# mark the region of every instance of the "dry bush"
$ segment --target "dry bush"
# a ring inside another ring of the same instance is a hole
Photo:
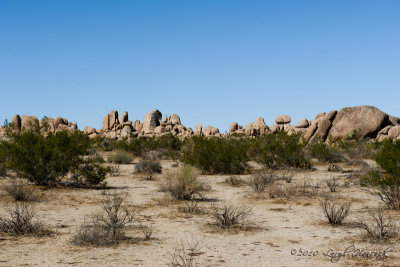
[[[236,186],[240,186],[243,182],[244,181],[236,176],[229,176],[229,177],[225,179],[225,183],[229,184],[236,187]]]
[[[13,182],[10,184],[6,184],[8,185],[1,184],[1,187],[3,191],[4,191],[16,201],[28,202],[37,201],[38,197],[34,189],[28,185],[24,183],[18,182]]]
[[[15,202],[13,207],[8,207],[9,219],[0,217],[0,232],[6,233],[12,235],[29,235],[40,236],[49,235],[53,232],[41,222],[37,219],[35,210],[32,205],[26,202]]]
[[[212,212],[212,216],[219,227],[224,228],[230,228],[234,227],[239,226],[247,222],[248,218],[252,213],[252,208],[245,206],[237,206],[231,203],[225,203],[221,206],[213,205],[211,206]]]
[[[147,240],[151,239],[154,232],[154,228],[150,226],[142,226],[140,227],[142,232],[144,236],[144,239]]]
[[[255,192],[260,193],[264,192],[268,186],[272,185],[278,179],[275,175],[270,172],[264,171],[262,171],[255,174],[251,177],[250,178],[248,182],[251,187]]]
[[[280,175],[279,174],[279,179],[285,181],[287,183],[291,183],[292,179],[294,175],[295,174],[291,171],[282,171]]]
[[[174,252],[170,254],[171,260],[169,264],[170,266],[177,267],[193,267],[198,266],[195,261],[195,257],[199,255],[200,255],[200,251],[199,242],[195,241],[189,242],[187,239],[186,242],[181,242],[177,243],[174,249]]]
[[[182,211],[186,213],[200,214],[205,213],[205,212],[199,204],[199,202],[195,200],[194,201],[190,201],[186,202],[184,206],[182,207]]]
[[[92,215],[90,223],[84,222],[73,238],[72,242],[79,245],[107,246],[119,243],[126,239],[125,230],[126,225],[133,221],[135,214],[130,210],[124,207],[123,203],[127,196],[127,194],[116,194],[105,194],[103,206],[101,211]]]
[[[200,173],[198,169],[187,165],[184,165],[175,172],[169,174],[165,182],[160,189],[163,192],[169,193],[173,198],[181,200],[189,200],[197,198],[204,198],[204,192],[210,191],[210,187],[197,179]]]
[[[336,200],[328,198],[323,199],[320,204],[323,212],[325,216],[328,220],[331,225],[340,225],[345,218],[349,215],[351,203],[349,202]]]
[[[121,150],[114,152],[108,156],[107,160],[109,163],[124,164],[128,164],[132,162],[134,158],[133,157],[129,152]]]
[[[335,177],[331,179],[326,181],[326,183],[331,193],[332,192],[336,192],[338,188],[340,185],[337,178],[335,178]]]
[[[359,227],[366,231],[367,235],[377,241],[385,241],[389,239],[398,235],[399,231],[398,225],[392,220],[392,218],[381,209],[377,210],[379,211],[374,212],[370,211],[368,220],[364,219],[360,219]]]
[[[145,155],[144,155],[140,161],[136,166],[136,171],[140,173],[144,173],[147,174],[147,178],[148,180],[152,180],[154,172],[155,173],[161,173],[162,169],[160,162],[157,155],[154,153],[149,153]]]
[[[301,198],[299,197],[312,198],[319,195],[318,194],[318,184],[316,185],[312,185],[307,181],[302,182],[304,183],[298,184],[272,184],[268,189],[268,196],[271,198],[288,198],[286,199],[295,198]]]

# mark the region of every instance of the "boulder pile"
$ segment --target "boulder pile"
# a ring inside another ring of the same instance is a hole
[[[139,120],[129,121],[128,112],[122,112],[118,117],[118,111],[113,110],[104,116],[101,130],[86,126],[83,131],[91,138],[100,136],[116,140],[133,137],[148,137],[170,135],[184,138],[196,135],[208,137],[212,136],[225,137],[238,135],[251,137],[284,131],[290,134],[301,134],[306,141],[318,140],[323,141],[337,140],[354,135],[363,138],[367,137],[381,141],[387,138],[400,139],[400,118],[391,116],[372,106],[343,107],[340,111],[333,110],[327,113],[320,113],[313,119],[302,118],[292,127],[290,115],[280,115],[276,117],[275,122],[270,128],[265,122],[263,117],[259,117],[253,122],[249,123],[244,127],[236,122],[231,122],[227,134],[221,133],[219,129],[210,125],[204,128],[199,122],[194,129],[183,126],[180,118],[177,114],[165,115],[164,120],[160,111],[155,109],[147,113],[141,123]],[[73,131],[77,129],[77,125],[70,122],[64,118],[58,117],[54,119],[46,117],[40,121],[34,116],[14,115],[12,119],[12,130],[18,133],[26,131],[38,126],[46,125],[47,132],[53,133],[63,130]],[[4,129],[0,128],[0,135],[4,135]]]

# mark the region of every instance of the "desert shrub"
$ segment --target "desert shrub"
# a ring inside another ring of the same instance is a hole
[[[111,173],[111,169],[109,167],[105,167],[95,162],[88,160],[82,162],[78,168],[74,170],[74,173],[71,178],[72,182],[75,182],[77,186],[82,187],[89,187],[99,185],[105,185],[105,179],[107,174]]]
[[[140,227],[143,234],[145,240],[149,240],[151,239],[154,232],[154,228],[150,226],[142,226]]]
[[[105,161],[101,154],[97,151],[99,150],[93,149],[89,149],[88,152],[89,156],[88,154],[88,159],[93,162],[98,163],[105,163]]]
[[[306,146],[307,150],[311,157],[316,159],[321,162],[331,162],[329,163],[343,162],[346,160],[345,158],[338,150],[331,146],[325,143],[321,142],[311,142]]]
[[[349,215],[350,211],[350,207],[351,203],[349,202],[345,202],[332,199],[328,198],[323,199],[320,204],[323,212],[325,216],[328,220],[331,225],[337,225],[341,224],[344,219]]]
[[[211,206],[212,210],[212,216],[218,226],[222,228],[230,228],[242,225],[242,224],[246,223],[249,217],[252,213],[252,208],[245,206],[239,206],[229,203],[225,202],[222,206],[214,205]]]
[[[181,160],[185,163],[197,167],[205,173],[218,174],[216,173],[235,174],[243,173],[247,166],[248,157],[247,156],[247,151],[248,145],[246,139],[242,138],[228,138],[226,139],[213,137],[209,138],[199,136],[195,136],[192,138],[187,140],[182,150]]]
[[[32,205],[27,202],[15,202],[13,207],[8,208],[9,219],[0,217],[0,232],[5,233],[12,235],[27,235],[42,236],[51,234],[51,230],[42,223],[37,219],[35,210]]]
[[[390,139],[385,139],[379,149],[374,156],[376,163],[386,172],[382,173],[376,170],[369,172],[367,176],[362,177],[360,181],[361,185],[365,187],[371,194],[376,195],[391,209],[400,209],[400,140],[394,141]]]
[[[58,184],[61,178],[65,176],[72,169],[79,167],[83,160],[83,156],[86,155],[90,146],[89,138],[84,134],[77,131],[70,133],[63,131],[52,134],[51,133],[44,137],[37,131],[30,131],[19,134],[10,134],[10,141],[0,141],[0,160],[5,163],[7,167],[17,172],[19,176],[25,178],[38,185],[52,186]]]
[[[73,238],[72,243],[79,245],[110,246],[111,245],[118,244],[127,238],[125,233],[126,225],[132,222],[135,216],[133,212],[124,206],[123,203],[127,195],[114,193],[116,194],[105,194],[103,205],[101,211],[92,215],[90,222],[84,222],[79,229]]]
[[[280,131],[274,134],[268,134],[252,139],[249,154],[252,159],[270,169],[294,167],[295,168],[310,168],[311,164],[306,155],[304,142],[300,142],[300,135],[289,135],[284,131]]]
[[[190,200],[196,198],[203,198],[204,192],[210,191],[210,187],[197,179],[200,173],[199,170],[191,166],[184,165],[175,172],[171,174],[167,178],[165,182],[161,187],[161,191],[169,193],[173,198],[181,200]]]
[[[275,175],[270,172],[264,171],[262,171],[255,174],[250,177],[248,182],[251,187],[255,192],[260,193],[264,192],[266,188],[274,183],[277,179]]]
[[[291,198],[295,197],[300,196],[299,191],[300,190],[298,186],[296,185],[286,185],[272,184],[268,189],[268,195],[271,199],[276,198]]]
[[[355,134],[350,134],[349,138],[344,138],[337,141],[335,144],[342,152],[345,155],[349,158],[354,160],[355,159],[366,159],[370,158],[377,148],[378,148],[379,144],[375,144],[371,143],[369,138],[361,138],[357,133]]]
[[[199,242],[195,241],[190,241],[186,240],[186,242],[181,242],[177,243],[174,249],[174,252],[170,254],[171,259],[170,260],[169,265],[173,267],[193,267],[197,266],[196,262],[195,261],[195,257],[199,255],[200,251],[199,244]]]
[[[133,160],[133,155],[128,152],[121,150],[119,150],[114,152],[107,157],[107,161],[110,163],[123,164],[128,164],[132,162]]]
[[[147,174],[147,180],[151,180],[154,173],[161,173],[162,169],[160,162],[157,158],[150,153],[149,154],[145,154],[136,166],[136,171],[140,173],[144,173]]]
[[[195,200],[194,201],[190,201],[185,203],[182,209],[183,212],[188,213],[192,213],[197,214],[204,213],[204,212],[201,208],[199,204],[199,201]]]
[[[229,184],[233,186],[240,186],[243,182],[243,180],[242,180],[236,176],[229,176],[229,177],[225,179],[225,183]]]
[[[101,142],[100,144],[100,148],[104,151],[110,151],[114,150],[116,144],[115,140],[112,140],[108,138],[99,138],[99,140],[97,141]]]
[[[152,138],[144,137],[132,138],[128,141],[121,140],[116,143],[116,147],[127,151],[131,153],[136,156],[140,156],[151,151],[157,151],[161,152],[163,156],[173,159],[178,159],[180,150],[181,149],[182,141],[178,138],[171,135],[164,135],[159,137],[150,137]]]
[[[338,188],[340,185],[337,178],[335,178],[335,177],[331,179],[326,181],[326,183],[331,193],[332,192],[336,192]]]
[[[20,182],[15,182],[15,181],[11,183],[6,185],[1,184],[1,188],[16,201],[29,202],[38,200],[38,196],[36,194],[34,189],[28,185]]]
[[[369,215],[370,218],[366,220],[361,218],[359,225],[361,229],[365,230],[368,236],[377,241],[384,241],[389,239],[397,235],[399,231],[398,226],[392,219],[389,215],[385,214],[383,210],[381,208],[376,212],[370,212]]]

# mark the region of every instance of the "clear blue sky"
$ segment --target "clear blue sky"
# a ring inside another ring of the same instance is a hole
[[[0,120],[9,119],[16,113],[51,117],[62,116],[78,124],[81,129],[85,126],[101,127],[103,116],[111,110],[128,111],[131,120],[142,119],[148,111],[157,108],[164,114],[177,113],[185,126],[194,127],[197,122],[218,127],[225,132],[233,120],[244,125],[262,115],[268,125],[273,125],[276,115],[289,114],[294,124],[302,117],[314,118],[317,113],[345,107],[368,104],[375,106],[392,115],[400,116],[400,1],[337,0],[333,1],[199,0],[146,0],[134,1],[108,0],[48,0],[0,0]]]

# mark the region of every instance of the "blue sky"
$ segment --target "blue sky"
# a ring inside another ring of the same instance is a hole
[[[293,124],[303,117],[314,118],[317,113],[357,105],[373,105],[392,115],[400,116],[400,1],[338,0],[334,1],[198,0],[123,1],[53,0],[45,1],[1,0],[0,6],[0,120],[10,119],[15,113],[51,117],[61,116],[78,123],[79,128],[86,126],[101,127],[103,116],[111,110],[128,111],[131,120],[142,119],[148,111],[157,108],[164,114],[177,113],[185,126],[194,127],[197,122],[218,127],[224,132],[234,120],[245,125],[260,116],[265,118],[267,124],[272,125],[276,116],[282,114],[291,115]]]

